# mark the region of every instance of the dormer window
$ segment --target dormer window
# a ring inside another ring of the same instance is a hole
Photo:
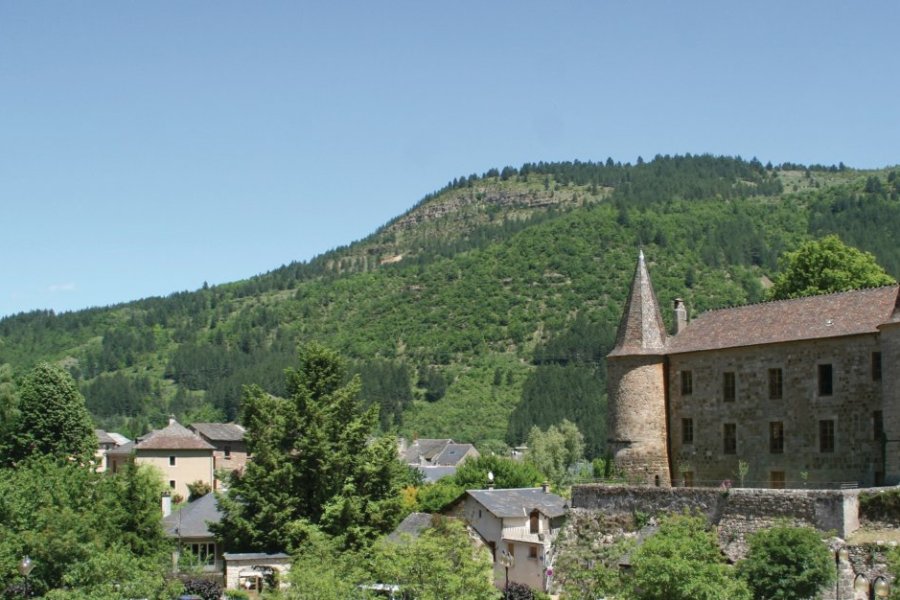
[[[540,526],[539,511],[535,509],[530,514],[530,534],[538,534],[540,531]]]

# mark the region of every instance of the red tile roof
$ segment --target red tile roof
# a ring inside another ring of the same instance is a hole
[[[214,446],[205,441],[195,433],[178,423],[173,421],[165,428],[154,431],[136,443],[135,450],[186,450],[190,449],[203,450],[213,450]]]
[[[891,321],[898,299],[898,285],[887,286],[794,299],[768,302],[706,312],[690,322],[683,331],[669,339],[667,353],[673,354],[766,344],[874,333],[878,332],[878,326]]]

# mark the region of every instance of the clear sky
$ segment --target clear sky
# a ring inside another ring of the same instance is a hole
[[[900,1],[724,2],[528,1],[137,2],[0,0],[0,316],[44,307],[59,311],[109,304],[242,279],[362,238],[456,176],[532,161],[634,159],[662,154],[710,152],[763,160],[879,167],[900,164]]]

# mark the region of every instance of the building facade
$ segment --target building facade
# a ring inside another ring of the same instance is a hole
[[[689,323],[683,302],[674,300],[674,333],[666,333],[645,262],[641,255],[614,349],[608,357],[610,448],[619,469],[632,479],[658,485],[740,485],[771,488],[865,486],[900,483],[900,316],[897,285],[708,311]]]

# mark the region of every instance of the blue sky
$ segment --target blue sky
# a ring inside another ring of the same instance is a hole
[[[762,160],[881,167],[900,163],[900,2],[422,2],[0,2],[0,316],[44,307],[60,311],[120,302],[245,278],[359,239],[456,176],[538,160],[622,160],[685,152],[754,156]]]

